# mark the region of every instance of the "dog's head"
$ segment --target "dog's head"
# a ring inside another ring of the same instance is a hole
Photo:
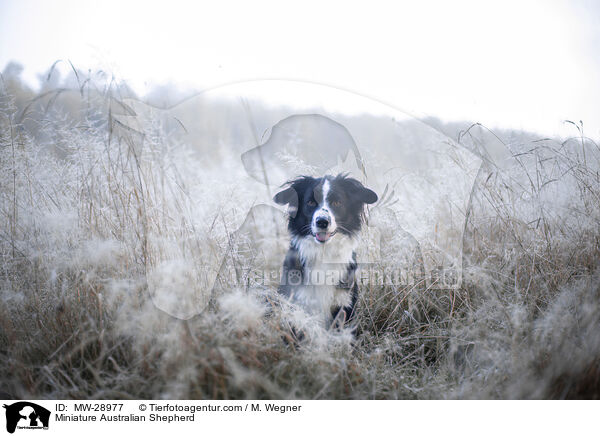
[[[311,237],[319,244],[324,244],[328,242],[338,233],[348,236],[354,236],[360,229],[364,212],[364,205],[375,203],[378,198],[375,192],[365,187],[357,180],[341,174],[337,176],[328,176],[317,178],[306,176],[300,177],[288,183],[288,188],[275,195],[274,202],[283,205],[288,204],[290,216],[288,227],[293,237]]]

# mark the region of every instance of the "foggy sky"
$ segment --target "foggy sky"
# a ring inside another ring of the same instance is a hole
[[[32,85],[37,85],[37,77],[58,59],[69,60],[79,68],[102,68],[125,80],[141,94],[152,84],[170,82],[197,90],[249,79],[292,79],[333,86],[366,95],[418,116],[436,116],[442,119],[479,121],[491,127],[523,128],[547,134],[573,134],[572,128],[564,126],[563,119],[584,120],[587,135],[600,138],[600,60],[597,53],[600,42],[600,5],[594,1],[498,2],[407,2],[396,5],[374,2],[356,5],[315,2],[221,2],[190,7],[190,2],[115,2],[1,0],[0,5],[0,70],[12,59],[26,66],[22,76]],[[301,105],[319,99],[315,95],[296,95],[294,101]],[[282,103],[274,96],[263,96],[267,101]],[[67,61],[58,65],[64,70],[70,68]],[[362,109],[345,107],[349,111]]]

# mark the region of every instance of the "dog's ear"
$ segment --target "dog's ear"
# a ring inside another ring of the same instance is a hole
[[[377,194],[373,191],[365,187],[362,187],[361,195],[362,201],[366,204],[371,204],[375,203],[378,199],[378,198]]]
[[[291,186],[286,189],[276,194],[273,199],[277,204],[284,205],[288,204],[287,212],[291,218],[295,218],[298,211],[299,203],[298,193],[294,187]]]
[[[288,204],[293,205],[297,204],[297,200],[298,196],[294,188],[290,186],[286,189],[276,194],[272,199],[278,204],[283,205]]]
[[[363,186],[361,182],[355,179],[351,178],[347,178],[346,181],[351,184],[355,192],[355,194],[359,200],[366,204],[371,204],[375,203],[378,199],[377,194],[373,191]]]

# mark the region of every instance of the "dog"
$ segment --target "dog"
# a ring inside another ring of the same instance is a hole
[[[279,293],[301,307],[309,314],[315,316],[325,328],[341,327],[353,320],[358,294],[356,279],[357,262],[355,250],[359,242],[358,237],[365,218],[365,205],[375,203],[378,199],[377,194],[364,186],[359,181],[344,174],[333,176],[327,175],[320,178],[302,176],[286,183],[287,189],[276,194],[273,199],[277,204],[288,205],[288,228],[291,240],[289,249],[283,263]]]

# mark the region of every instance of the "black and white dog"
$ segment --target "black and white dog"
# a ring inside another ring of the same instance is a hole
[[[289,216],[288,229],[291,235],[291,241],[289,250],[284,261],[279,291],[293,302],[300,305],[310,314],[318,317],[326,328],[333,326],[341,326],[352,319],[358,295],[358,288],[355,278],[357,263],[355,249],[358,243],[358,235],[364,220],[364,205],[376,202],[378,198],[376,193],[365,187],[357,180],[341,174],[337,176],[327,176],[320,178],[304,176],[287,183],[288,188],[275,195],[274,202],[283,205],[287,204]]]

